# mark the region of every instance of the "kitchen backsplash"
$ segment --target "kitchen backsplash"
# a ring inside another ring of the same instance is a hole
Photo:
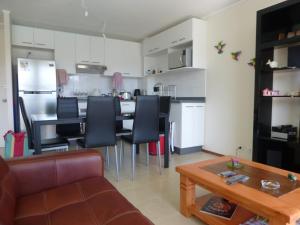
[[[112,77],[108,77],[99,75],[92,74],[94,75],[88,74],[77,74],[75,75],[69,76],[69,79],[68,84],[63,86],[63,96],[73,96],[75,91],[76,92],[86,92],[90,95],[97,95],[111,93],[112,91]],[[140,82],[138,78],[123,78],[124,85],[124,89],[125,91],[129,91],[133,93],[134,89],[139,88],[139,84],[141,81]]]

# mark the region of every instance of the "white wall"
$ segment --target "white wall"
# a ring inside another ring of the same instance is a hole
[[[282,0],[242,0],[242,1],[218,13],[207,18],[208,24],[208,63],[207,86],[206,122],[205,135],[205,149],[222,154],[229,155],[234,155],[237,147],[241,146],[246,149],[252,149],[254,98],[254,68],[247,65],[251,58],[255,57],[256,29],[256,12],[261,9],[277,3],[282,2]],[[218,55],[214,47],[218,42],[223,40],[227,44],[224,54]],[[230,53],[241,49],[242,53],[239,63],[231,59]],[[244,153],[246,157],[251,158],[251,151]]]
[[[205,97],[205,80],[206,72],[203,70],[198,70],[196,71],[188,71],[183,72],[179,71],[174,71],[171,73],[162,75],[152,76],[147,77],[145,82],[146,82],[145,86],[148,94],[152,94],[153,92],[153,86],[157,83],[163,83],[165,86],[170,85],[176,85],[177,95],[177,97]]]

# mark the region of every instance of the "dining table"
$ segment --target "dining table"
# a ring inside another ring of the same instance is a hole
[[[33,134],[34,154],[38,155],[42,153],[41,142],[41,128],[42,126],[51,125],[68,124],[85,123],[86,119],[86,115],[81,115],[77,117],[71,118],[59,118],[58,119],[57,114],[32,114],[31,117],[31,125],[33,130]],[[162,119],[164,119],[165,126],[164,135],[164,147],[165,151],[164,158],[164,168],[169,168],[169,150],[168,152],[169,146],[169,115],[166,113],[160,113],[159,116]],[[125,115],[117,115],[116,117],[116,121],[130,120],[134,119],[134,114],[127,114]],[[137,153],[139,150],[139,145],[137,145]]]

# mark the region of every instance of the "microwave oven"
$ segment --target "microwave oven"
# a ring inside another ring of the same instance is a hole
[[[192,48],[184,48],[186,49],[175,50],[175,51],[168,54],[168,69],[170,70],[185,67],[192,67]]]

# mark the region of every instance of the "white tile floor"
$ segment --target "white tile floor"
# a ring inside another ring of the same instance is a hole
[[[215,158],[216,157],[206,153],[196,153],[185,155],[178,155],[176,154],[172,155],[170,163],[170,168],[162,170],[162,175],[159,175],[158,168],[155,155],[150,157],[150,164],[148,168],[146,165],[146,158],[144,149],[141,146],[141,153],[137,157],[136,177],[134,181],[131,181],[130,162],[130,146],[126,145],[125,162],[123,167],[121,168],[120,181],[116,183],[115,175],[114,158],[111,150],[111,164],[109,169],[105,171],[105,177],[109,179],[112,184],[132,203],[146,216],[157,225],[190,225],[203,224],[198,219],[192,218],[186,218],[179,213],[179,174],[175,172],[175,167],[179,165],[196,162],[198,161]],[[204,189],[197,188],[197,195],[202,195],[206,193]]]

